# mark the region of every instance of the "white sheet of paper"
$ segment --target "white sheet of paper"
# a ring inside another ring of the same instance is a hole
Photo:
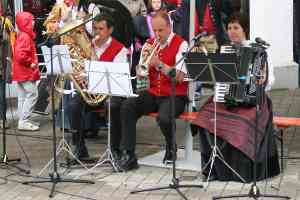
[[[107,94],[113,96],[124,96],[122,97],[138,96],[133,93],[131,82],[130,72],[128,63],[119,63],[107,62],[95,61],[85,60],[85,67],[88,77],[87,76],[88,82],[88,92],[95,94]]]
[[[56,45],[52,47],[53,55],[53,73],[56,74],[61,74],[72,73],[72,65],[68,47],[67,45]],[[51,61],[50,48],[46,46],[43,46],[41,47],[44,58],[45,63],[47,68],[47,73],[50,74],[51,74]],[[60,65],[59,59],[58,55],[60,54],[61,60],[62,65]]]

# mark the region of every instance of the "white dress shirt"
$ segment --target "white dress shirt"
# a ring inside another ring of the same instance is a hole
[[[94,43],[94,46],[97,57],[100,58],[100,57],[106,50],[110,45],[112,41],[112,37],[109,37],[107,41],[99,47]],[[119,53],[117,54],[113,60],[113,62],[127,62],[128,49],[124,47],[123,47]]]

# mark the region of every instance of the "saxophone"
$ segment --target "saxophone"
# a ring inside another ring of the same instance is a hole
[[[100,103],[106,99],[107,95],[97,95],[91,94],[87,92],[87,80],[85,79],[78,78],[78,75],[85,74],[84,60],[88,59],[92,60],[96,60],[97,58],[96,54],[91,44],[91,42],[87,34],[84,29],[84,26],[81,26],[62,36],[61,36],[60,40],[61,44],[67,45],[69,47],[70,57],[76,60],[76,62],[72,63],[73,73],[66,76],[73,82],[75,88],[79,92],[83,99],[88,105],[92,106],[96,106]],[[61,15],[63,8],[64,4],[56,4],[53,8],[48,18],[43,25],[46,27],[46,34],[51,34],[60,33],[64,32],[64,29],[68,30],[72,29],[69,27],[77,27],[79,21],[69,20],[57,31],[53,31],[53,23],[57,23],[62,19]]]

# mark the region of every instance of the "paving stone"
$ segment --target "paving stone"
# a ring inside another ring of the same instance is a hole
[[[113,173],[110,166],[96,168],[94,173],[82,176],[80,179],[91,179],[95,181],[94,185],[69,183],[59,183],[56,185],[55,196],[50,200],[77,200],[81,199],[112,200],[175,200],[182,198],[175,190],[170,189],[132,194],[129,193],[136,189],[141,189],[168,186],[172,180],[172,170],[159,168],[142,166],[137,170],[125,173]],[[52,125],[48,117],[36,118],[41,121],[41,131],[37,132],[16,132],[12,129],[7,130],[7,151],[10,158],[18,156],[22,158],[22,162],[26,164],[26,156],[30,159],[32,175],[36,175],[52,157]],[[5,184],[3,178],[12,173],[5,169],[0,169],[0,199],[11,200],[47,200],[51,189],[52,183],[47,183],[31,185],[23,185],[19,182],[32,180],[32,178],[14,175],[8,177],[8,182]],[[288,195],[293,199],[300,200],[300,160],[289,160],[284,160],[284,173],[268,180],[267,185],[264,180],[257,183],[261,192],[272,194]],[[164,149],[164,139],[156,123],[155,119],[147,117],[143,117],[137,124],[137,154],[139,158]],[[217,195],[242,194],[246,194],[250,191],[251,184],[245,184],[234,182],[224,182],[214,181],[209,184],[207,188],[202,189],[194,188],[186,188],[180,189],[189,199],[196,200],[208,200]],[[300,117],[300,89],[295,90],[273,90],[270,94],[273,101],[273,106],[275,115]],[[300,127],[290,127],[284,131],[284,154],[290,156],[300,156]],[[206,187],[207,185],[201,181],[201,173],[188,171],[177,170],[176,174],[180,181],[180,184],[202,184]],[[87,140],[87,144],[91,155],[101,155],[106,148],[107,139],[103,131],[101,139]],[[183,121],[177,121],[177,132],[176,137],[178,141],[178,146],[183,146],[185,125]],[[52,164],[50,168],[44,171],[43,177],[49,178],[48,174],[53,168]],[[65,152],[59,156],[59,162],[65,162]],[[194,143],[196,149],[199,149],[199,141],[195,138]],[[58,141],[61,139],[61,133],[57,129]],[[70,175],[78,172],[71,170]],[[65,176],[63,173],[62,177],[69,177],[74,178],[74,176]],[[18,133],[18,140],[13,134]],[[200,101],[204,102],[206,97]],[[25,157],[22,147],[26,153]],[[63,167],[58,169],[65,170]]]

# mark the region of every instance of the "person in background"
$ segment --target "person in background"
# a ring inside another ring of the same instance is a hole
[[[37,86],[36,82],[40,79],[40,75],[38,65],[38,61],[36,53],[36,49],[34,40],[36,36],[35,32],[33,31],[34,23],[34,18],[32,14],[28,12],[19,12],[16,16],[16,22],[19,32],[18,32],[14,47],[13,60],[12,80],[16,82],[18,94],[18,116],[19,114],[18,130],[35,131],[39,130],[39,123],[34,122],[30,120],[34,106],[37,100],[38,94]]]
[[[152,22],[152,27],[156,37],[149,39],[144,45],[141,55],[141,59],[148,57],[153,48],[152,47],[155,42],[157,44],[157,48],[150,61],[148,70],[149,74],[150,85],[148,89],[140,92],[138,97],[126,99],[122,104],[121,109],[121,116],[122,135],[121,148],[123,152],[122,158],[118,162],[121,171],[126,171],[138,168],[138,162],[135,154],[136,138],[136,124],[139,118],[144,115],[151,112],[158,112],[158,116],[156,119],[165,138],[166,142],[166,153],[163,159],[163,163],[169,163],[173,161],[173,156],[177,153],[173,151],[172,134],[172,121],[170,104],[171,88],[171,80],[168,71],[176,72],[176,89],[174,118],[184,111],[187,100],[187,83],[182,81],[187,72],[183,61],[175,66],[175,63],[181,59],[183,53],[187,48],[187,43],[184,39],[172,32],[171,22],[168,14],[166,11],[160,10],[153,15]],[[140,76],[139,70],[137,68],[137,76]]]
[[[119,0],[119,2],[121,2],[130,12],[132,16],[132,17],[139,16],[146,16],[147,14],[147,8],[145,4],[144,0]]]
[[[208,38],[210,37],[211,40],[215,40],[217,45],[219,46],[227,42],[228,38],[226,33],[225,26],[227,22],[228,17],[233,13],[233,9],[230,0],[196,0],[195,17],[195,35],[204,32],[208,32]],[[190,0],[183,0],[180,7],[174,14],[181,20],[182,30],[182,35],[185,40],[190,41],[189,35],[190,17]]]
[[[205,46],[208,52],[212,53],[216,53],[220,46],[228,42],[228,37],[225,29],[225,25],[229,16],[233,13],[233,9],[230,0],[197,0],[195,6],[195,23],[194,21],[195,30],[194,34],[195,36],[206,31],[207,35],[200,38],[200,40],[194,49],[194,50],[199,49],[198,53],[202,52],[201,44]],[[181,5],[175,12],[172,12],[172,18],[176,19],[179,21],[181,28],[179,28],[180,32],[178,33],[186,40],[191,41],[189,28],[190,24],[190,0],[182,0]],[[200,82],[196,82],[195,91],[195,96],[200,97],[202,93],[202,85]]]

